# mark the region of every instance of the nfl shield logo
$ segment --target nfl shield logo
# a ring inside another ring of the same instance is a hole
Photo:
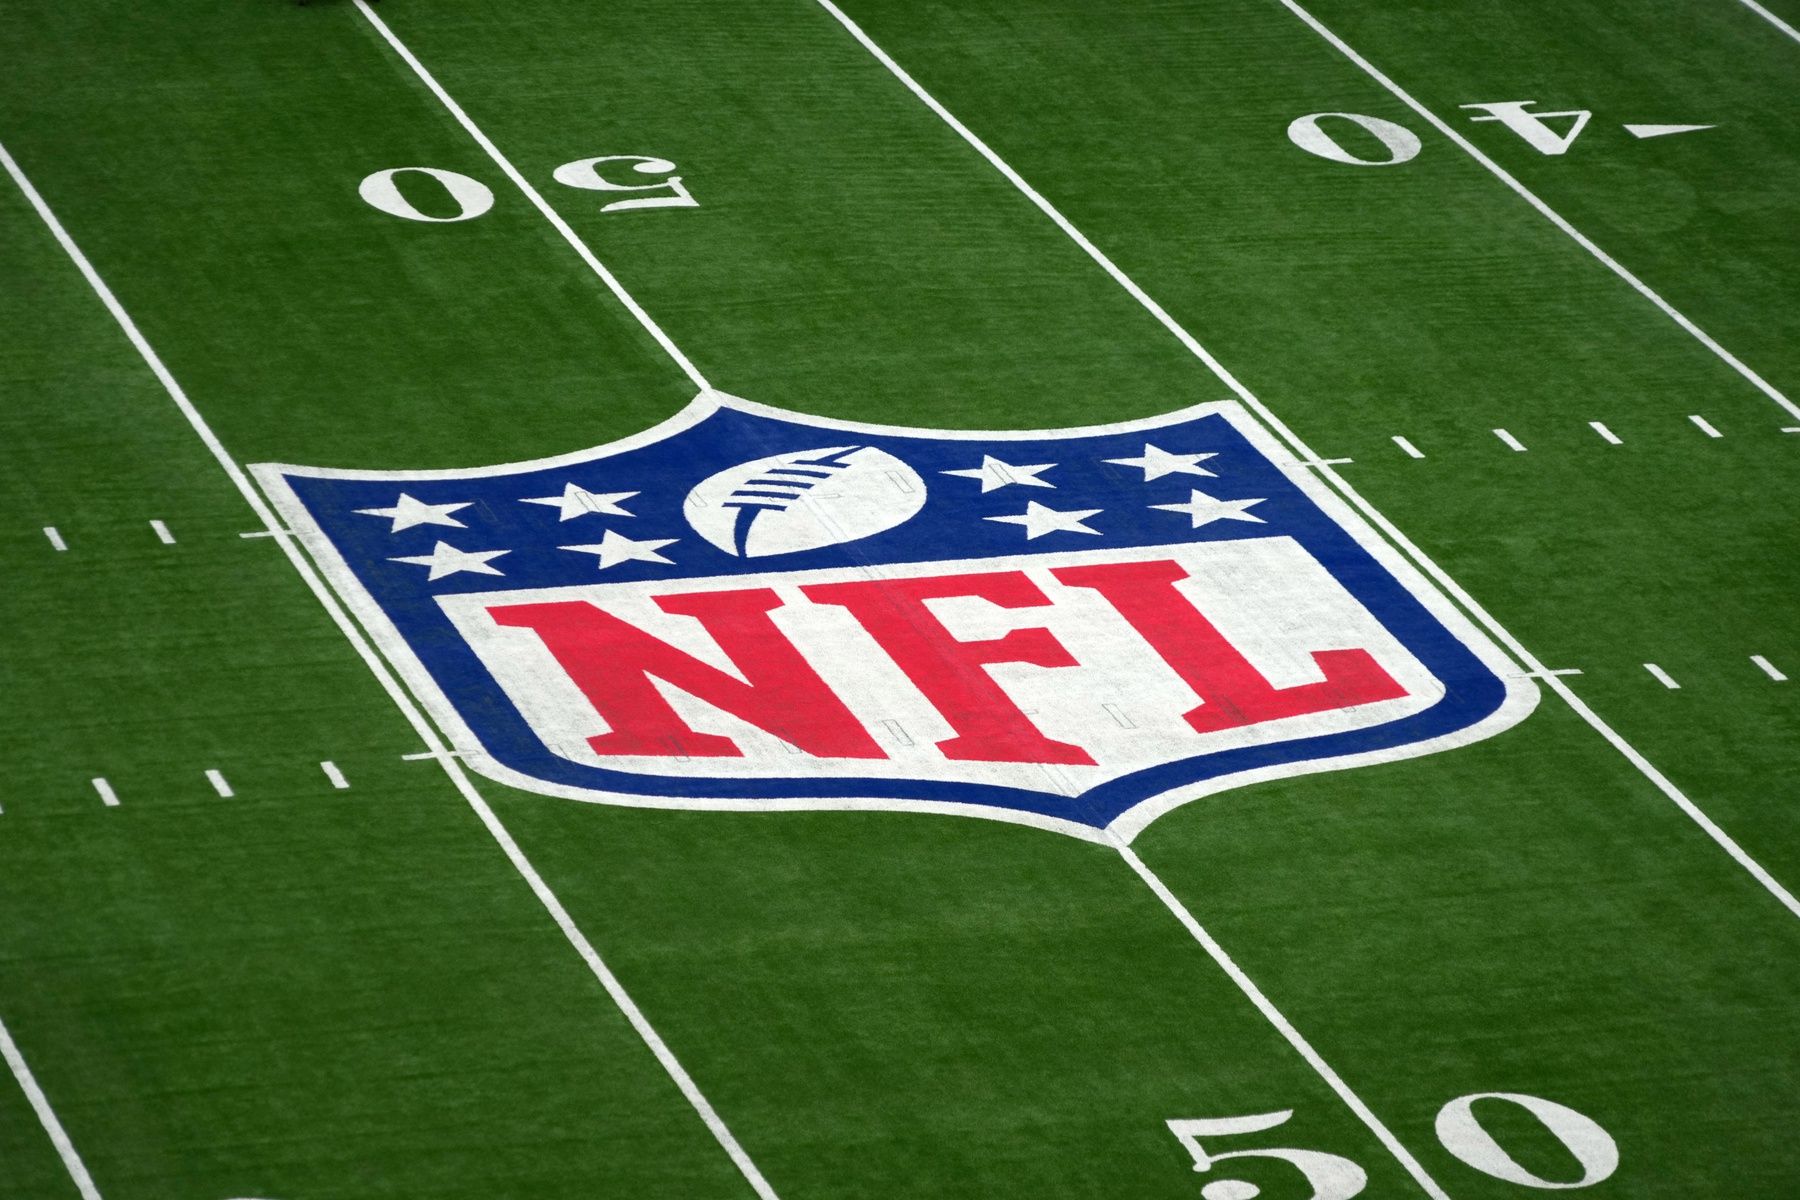
[[[1247,782],[1408,757],[1469,743],[1518,723],[1538,693],[1474,627],[1235,403],[1206,404],[1149,420],[1077,429],[1018,432],[937,431],[824,420],[707,392],[663,425],[618,442],[551,459],[461,470],[357,472],[268,464],[253,469],[280,512],[473,769],[518,788],[603,803],[723,809],[870,808],[940,811],[1008,819],[1100,840],[1129,838],[1177,804]]]

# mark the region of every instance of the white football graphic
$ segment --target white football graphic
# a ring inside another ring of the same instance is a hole
[[[791,452],[757,459],[715,473],[693,488],[684,502],[684,514],[691,527],[711,544],[735,556],[756,557],[798,552],[861,539],[894,528],[917,514],[926,501],[926,485],[918,473],[899,458],[875,447],[852,445]]]

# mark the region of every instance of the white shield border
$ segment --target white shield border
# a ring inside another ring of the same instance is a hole
[[[1418,757],[1482,741],[1520,723],[1541,699],[1536,683],[1404,556],[1301,462],[1236,400],[1208,402],[1137,420],[1087,426],[1023,430],[945,430],[850,421],[785,410],[715,391],[703,391],[672,417],[625,438],[562,455],[474,468],[400,471],[345,470],[278,463],[256,463],[247,467],[284,523],[465,764],[482,776],[519,790],[586,802],[645,808],[750,812],[817,810],[912,812],[973,817],[1035,827],[1102,844],[1128,845],[1159,816],[1204,797],[1260,782]],[[1128,808],[1103,829],[1039,814],[968,802],[857,797],[731,798],[653,797],[551,783],[509,768],[491,757],[386,613],[363,586],[286,481],[285,476],[412,481],[466,479],[583,464],[654,444],[687,430],[723,408],[826,430],[953,440],[1007,441],[1149,432],[1205,416],[1220,415],[1284,473],[1502,681],[1506,694],[1494,712],[1467,727],[1416,743],[1325,758],[1262,766],[1154,794]]]

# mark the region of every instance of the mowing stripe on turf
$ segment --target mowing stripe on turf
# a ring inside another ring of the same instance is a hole
[[[0,1020],[0,1054],[5,1060],[58,1154],[67,1173],[83,1200],[101,1200],[101,1194],[4,1023]]]
[[[189,398],[111,290],[4,145],[0,143],[0,163],[176,405],[329,614],[436,759],[586,965],[762,1200],[780,1200],[700,1089],[584,935],[453,757],[410,694],[404,691],[385,662],[324,583],[311,561],[301,552],[292,533],[280,525],[271,508]]]
[[[1563,679],[1553,674],[1478,602],[1300,438],[1116,264],[984,142],[950,113],[830,0],[817,0],[871,55],[1010,182],[1240,398],[1246,406],[1306,462],[1317,465],[1321,475],[1404,554],[1429,575],[1457,603],[1491,633],[1523,667],[1528,677],[1542,678],[1551,689],[1793,915],[1800,919],[1800,901],[1677,787],[1573,692]],[[1458,136],[1410,99],[1415,109],[1467,147]],[[1764,389],[1792,411],[1800,413],[1784,396],[1763,384]],[[1760,378],[1727,355],[1727,359],[1760,384]],[[1641,289],[1648,292],[1621,268],[1616,268]],[[1686,319],[1663,305],[1682,323]]]
[[[708,381],[566,222],[481,130],[364,0],[355,0],[356,7],[392,49],[508,178],[514,183],[665,352],[701,391],[712,391]]]
[[[1796,42],[1800,42],[1800,31],[1777,16],[1755,0],[1739,0],[1742,4]]]
[[[1800,407],[1749,367],[1580,231],[1494,161],[1376,67],[1293,0],[1279,0],[1282,4],[1341,54],[1464,151],[1553,224],[1791,416],[1800,417]]]

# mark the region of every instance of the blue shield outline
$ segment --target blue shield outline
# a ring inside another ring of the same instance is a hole
[[[671,418],[626,438],[560,456],[474,468],[424,471],[357,471],[265,463],[249,468],[283,520],[467,765],[497,782],[538,793],[598,803],[740,811],[863,809],[936,812],[1014,821],[1097,841],[1129,841],[1159,815],[1194,799],[1258,781],[1413,757],[1472,743],[1518,723],[1536,706],[1537,686],[1401,555],[1234,400],[1207,403],[1136,421],[1046,430],[933,430],[821,418],[705,391]],[[1181,520],[1117,525],[1100,541],[1124,549],[1282,534],[1297,541],[1443,685],[1443,696],[1427,708],[1381,725],[1178,757],[1081,789],[1047,773],[1043,789],[961,781],[858,776],[730,777],[624,771],[572,761],[545,743],[447,617],[438,598],[593,583],[594,563],[541,540],[585,540],[560,526],[556,511],[515,504],[524,497],[552,495],[575,475],[596,484],[587,490],[632,494],[631,528],[681,543],[673,564],[629,560],[607,568],[607,581],[710,579],[942,562],[1021,563],[1071,547],[1044,544],[978,510],[974,484],[960,490],[937,483],[950,462],[963,469],[997,448],[1012,462],[1068,464],[1053,490],[1001,487],[1012,510],[1025,500],[1055,500],[1060,506],[1132,491],[1138,500],[1179,500],[1190,483],[1262,497],[1262,526],[1219,522],[1187,532]],[[869,537],[781,556],[779,563],[725,554],[680,528],[679,504],[695,481],[760,454],[844,444],[848,440],[889,451],[933,481],[933,495],[916,519]],[[1208,479],[1176,476],[1140,484],[1108,461],[1136,455],[1149,439],[1212,453]],[[421,566],[401,562],[452,536],[473,546],[507,544],[501,577],[468,571],[427,583]],[[446,523],[393,532],[367,514],[404,491],[427,506],[461,505]],[[944,530],[953,525],[957,547],[947,555]]]

